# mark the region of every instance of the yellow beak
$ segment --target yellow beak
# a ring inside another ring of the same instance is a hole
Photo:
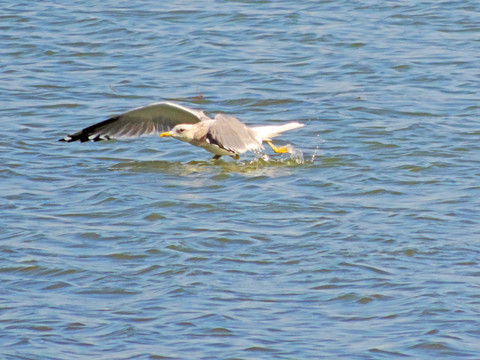
[[[163,137],[167,137],[172,136],[172,134],[169,130],[168,132],[163,132],[158,136]]]

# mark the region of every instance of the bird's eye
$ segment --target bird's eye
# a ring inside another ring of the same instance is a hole
[[[186,129],[182,128],[179,128],[177,131],[180,133],[181,133]]]

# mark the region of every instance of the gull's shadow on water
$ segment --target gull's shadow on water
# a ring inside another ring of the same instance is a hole
[[[235,161],[227,159],[200,161],[190,161],[186,162],[161,160],[141,161],[125,161],[111,166],[111,170],[123,170],[135,172],[157,172],[184,176],[201,173],[221,174],[234,173],[270,173],[272,174],[281,169],[289,169],[306,166],[313,164],[313,159],[309,161],[304,160],[303,153],[296,150],[297,153],[284,154],[279,157],[272,158],[264,154],[261,156],[257,156],[253,159],[248,159]]]

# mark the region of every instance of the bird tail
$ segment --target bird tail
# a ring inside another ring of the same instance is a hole
[[[263,141],[271,139],[276,136],[286,131],[287,131],[302,127],[305,125],[301,123],[294,122],[281,125],[259,126],[252,128],[257,134],[259,138]]]

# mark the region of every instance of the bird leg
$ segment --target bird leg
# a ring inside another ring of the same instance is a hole
[[[272,142],[270,140],[266,140],[266,142],[272,149],[275,153],[288,153],[289,151],[287,147],[285,146],[278,147],[274,146]]]
[[[232,154],[234,155],[230,155],[233,159],[237,160],[241,158],[240,157],[239,154]],[[222,155],[214,155],[212,159],[212,160],[216,160],[220,159]]]

